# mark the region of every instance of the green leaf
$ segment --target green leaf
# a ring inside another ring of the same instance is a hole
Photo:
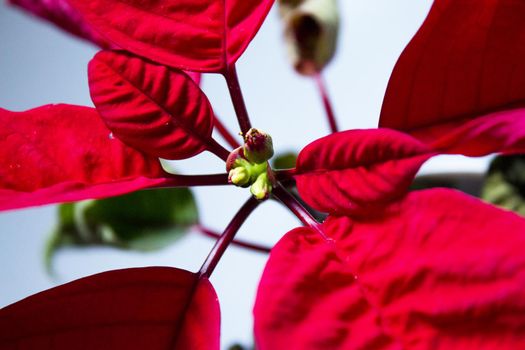
[[[297,156],[297,154],[293,152],[287,152],[278,155],[271,160],[271,165],[273,169],[287,169],[294,168],[296,164]]]
[[[525,216],[525,155],[513,155],[509,156],[499,156],[494,159],[490,166],[483,186],[481,198],[491,203],[506,209],[514,211],[520,215]]]
[[[59,223],[50,240],[46,252],[46,260],[49,267],[55,251],[66,246],[79,246],[102,245],[141,251],[148,251],[160,249],[173,242],[184,234],[190,226],[198,222],[198,214],[196,205],[192,192],[185,188],[175,188],[171,189],[158,189],[134,192],[126,195],[98,200],[90,200],[73,203],[62,204],[58,208]]]

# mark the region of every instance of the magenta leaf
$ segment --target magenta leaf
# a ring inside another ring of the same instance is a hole
[[[437,125],[430,129],[418,130],[412,133],[413,136],[426,143],[433,149],[442,153],[455,154],[461,154],[469,156],[483,156],[488,154],[501,152],[516,153],[525,153],[525,108],[516,108],[510,110],[491,113],[480,117],[455,123],[448,123]]]
[[[154,186],[163,183],[168,174],[163,171],[157,158],[148,157],[125,145],[113,136],[100,119],[95,109],[84,107],[60,104],[44,106],[23,112],[13,112],[0,108],[0,138],[1,142],[0,157],[2,164],[0,168],[0,210],[11,209],[51,203],[92,198],[103,198]]]
[[[209,281],[185,270],[165,267],[151,267],[119,270],[106,272],[80,279],[69,283],[34,295],[0,310],[0,348],[7,349],[134,349],[219,349],[220,321],[219,306],[215,292]]]
[[[192,79],[183,72],[147,62],[142,59],[123,52],[102,51],[93,58],[88,68],[91,97],[107,127],[122,141],[146,153],[168,159],[181,159],[190,157],[199,153],[206,149],[213,150],[217,143],[211,138],[213,127],[213,111],[206,97]]]
[[[335,214],[349,214],[368,213],[373,207],[387,203],[404,194],[422,163],[435,154],[428,147],[410,136],[388,129],[352,130],[333,134],[315,141],[304,148],[300,153],[297,160],[297,170],[295,178],[300,195],[309,205],[320,211]]]
[[[102,0],[68,0],[79,11],[90,25],[116,46],[160,63],[186,70],[193,70],[207,72],[223,72],[238,59],[258,30],[272,5],[274,0],[254,0],[250,1],[238,0],[219,1],[215,0],[180,0],[172,2],[128,0],[124,1]]]
[[[73,8],[68,0],[9,0],[10,3],[28,11],[53,23],[64,30],[74,35],[92,42],[99,46],[106,48],[113,47],[110,43],[94,30],[83,20],[81,15]]]
[[[453,190],[436,189],[414,192],[385,211],[377,212],[375,218],[363,221],[331,216],[321,227],[329,239],[325,240],[314,229],[300,228],[291,231],[273,248],[261,281],[254,310],[257,349],[444,349],[511,350],[522,348],[525,329],[525,234],[525,220],[510,212],[504,211]]]
[[[525,5],[524,1],[508,0],[480,1],[474,0],[461,1],[436,0],[425,22],[404,51],[394,68],[385,97],[381,114],[380,126],[407,131],[424,141],[437,144],[442,152],[482,155],[496,151],[508,151],[500,143],[506,138],[524,138],[524,132],[522,127],[525,111],[517,108],[525,106],[525,27],[522,22],[525,15]],[[506,119],[494,130],[490,130],[493,118]],[[462,132],[456,131],[461,126]],[[469,142],[464,141],[465,136]]]

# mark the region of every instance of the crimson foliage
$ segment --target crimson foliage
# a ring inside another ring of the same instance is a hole
[[[524,218],[454,191],[442,189],[408,192],[408,188],[422,163],[440,153],[472,156],[525,151],[525,3],[520,0],[435,0],[428,17],[396,63],[385,97],[378,129],[341,131],[317,140],[301,150],[295,169],[280,173],[245,159],[242,147],[235,151],[235,181],[256,191],[270,191],[266,186],[275,187],[275,197],[285,203],[307,226],[288,232],[274,248],[262,277],[254,310],[257,349],[522,349],[525,330],[525,299]],[[10,209],[50,203],[112,196],[145,188],[190,184],[176,181],[160,167],[158,158],[183,159],[207,150],[226,160],[228,152],[211,137],[215,116],[202,90],[181,70],[222,73],[227,79],[242,130],[250,125],[234,74],[235,64],[262,23],[273,1],[209,0],[160,1],[114,0],[12,0],[13,2],[96,44],[122,51],[101,51],[89,64],[90,91],[97,109],[56,104],[18,113],[0,110],[0,145],[0,209]],[[86,348],[213,349],[219,346],[219,312],[216,297],[207,279],[244,217],[258,205],[251,199],[225,231],[198,274],[171,268],[127,269],[88,277],[30,297],[0,310],[0,346],[4,348]],[[295,179],[300,197],[310,206],[329,215],[325,222],[317,224],[283,187]],[[256,176],[242,172],[258,168]],[[210,180],[202,176],[196,185]]]

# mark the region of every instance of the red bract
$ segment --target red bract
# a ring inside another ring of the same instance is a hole
[[[104,51],[97,54],[90,63],[88,70],[91,97],[107,127],[122,141],[146,153],[169,159],[181,159],[190,157],[206,149],[213,150],[218,145],[211,137],[213,126],[213,111],[206,97],[192,79],[180,71],[171,70],[166,67],[146,62],[140,58],[121,52]]]
[[[50,21],[64,30],[81,38],[85,39],[105,48],[108,48],[112,46],[108,41],[95,31],[83,20],[81,15],[72,7],[68,0],[8,0],[13,4],[27,10],[36,15]]]
[[[57,202],[106,197],[154,186],[163,182],[168,174],[163,171],[157,158],[150,158],[125,145],[119,140],[114,138],[101,121],[95,109],[69,105],[48,105],[23,112],[12,112],[0,108],[0,137],[3,141],[0,150],[0,158],[3,164],[0,170],[0,210],[10,209]]]
[[[352,130],[333,134],[315,141],[304,148],[300,153],[297,160],[297,173],[295,177],[300,195],[308,204],[320,211],[338,214],[366,214],[379,204],[385,204],[405,193],[422,163],[433,155],[432,150],[425,145],[410,136],[388,129],[376,130]]]
[[[272,5],[274,0],[255,0],[251,1],[237,0],[222,1],[210,0],[147,1],[131,0],[123,1],[103,0],[68,0],[80,12],[85,20],[111,42],[119,47],[157,62],[182,69],[209,72],[223,72],[238,59],[258,30]]]
[[[432,142],[425,144],[410,135],[387,129],[353,130],[333,134],[317,140],[306,146],[300,153],[297,160],[296,174],[297,188],[302,198],[312,207],[323,212],[339,215],[372,215],[377,208],[388,203],[404,194],[421,166],[427,159],[439,154],[462,154],[472,156],[482,156],[498,152],[525,152],[525,109],[515,109],[507,112],[498,112],[468,121],[447,133],[440,133],[448,127],[444,125],[436,127],[429,133],[424,132],[425,137],[437,135]]]
[[[525,110],[513,109],[525,105],[525,38],[525,27],[522,22],[525,17],[525,2],[517,0],[469,1],[436,0],[425,22],[402,54],[393,71],[386,94],[381,114],[380,126],[407,131],[428,142],[453,132],[455,137],[448,135],[447,143],[453,144],[454,153],[472,153],[472,146],[464,142],[462,138],[474,139],[480,127],[491,127],[484,122],[493,123],[494,116],[487,114],[499,111],[498,118],[506,118],[508,125],[491,133],[486,130],[483,134],[484,139],[474,142],[489,144],[496,142],[492,138],[514,137],[515,133],[524,133],[521,126],[512,127],[512,121],[522,125],[525,115]],[[471,132],[455,133],[458,127],[468,128],[465,124],[477,124]],[[450,147],[440,142],[441,147]]]
[[[238,158],[238,184],[261,188],[279,200],[309,227],[290,231],[273,250],[262,278],[254,311],[257,349],[412,349],[520,349],[525,328],[525,220],[454,191],[440,189],[405,193],[421,164],[434,155],[447,153],[479,156],[497,152],[525,152],[525,25],[525,3],[517,0],[436,0],[427,20],[402,55],[393,72],[383,107],[379,129],[346,131],[327,136],[305,147],[298,156],[296,169],[276,173],[275,180],[264,159]],[[22,113],[0,110],[3,168],[0,172],[0,209],[109,196],[149,187],[226,184],[226,174],[171,177],[161,169],[158,158],[186,159],[207,149],[226,161],[229,153],[211,137],[214,117],[210,103],[194,81],[179,69],[224,74],[234,107],[247,150],[251,126],[234,65],[259,28],[273,0],[178,0],[156,1],[130,0],[11,0],[70,31],[105,46],[119,47],[128,51],[102,51],[89,64],[90,90],[97,110],[72,106],[48,106]],[[242,223],[259,204],[251,197],[226,227],[197,274],[170,268],[131,269],[95,275],[33,296],[0,311],[0,348],[36,348],[217,349],[219,345],[219,312],[216,296],[208,280]],[[320,225],[285,188],[293,174],[301,197],[313,207],[331,215]],[[317,78],[333,131],[336,124],[321,79]],[[234,147],[238,141],[219,123],[218,128]],[[112,133],[97,118],[99,113]],[[99,39],[91,28],[105,37]]]
[[[491,153],[502,152],[525,152],[525,108],[517,108],[507,111],[496,112],[469,120],[464,120],[463,123],[455,122],[441,124],[428,129],[412,132],[412,135],[423,141],[427,141],[430,147],[442,153],[453,154],[461,154],[469,156],[483,156]]]
[[[525,328],[525,257],[525,221],[513,213],[500,210],[455,191],[439,189],[411,193],[402,201],[364,221],[341,217],[330,217],[321,228],[330,239],[325,240],[313,229],[301,228],[291,231],[274,247],[260,283],[255,309],[257,349],[503,349],[514,350],[522,347]]]
[[[219,349],[219,328],[220,322],[219,307],[214,289],[208,280],[187,271],[173,268],[152,267],[111,271],[80,279],[35,295],[0,310],[0,348],[5,349],[81,349],[195,349],[202,350]]]

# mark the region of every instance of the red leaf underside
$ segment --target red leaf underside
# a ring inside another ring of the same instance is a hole
[[[104,51],[97,54],[90,62],[88,70],[91,97],[107,127],[122,141],[144,152],[167,159],[181,159],[190,157],[199,153],[206,149],[213,149],[215,143],[211,137],[213,126],[213,111],[206,97],[192,79],[184,73],[151,63],[123,52]]]
[[[523,109],[519,113],[514,109],[525,106],[525,27],[522,22],[525,15],[525,2],[517,0],[468,1],[436,0],[427,18],[418,32],[401,55],[393,71],[386,93],[381,114],[380,126],[411,132],[422,140],[439,144],[442,150],[450,153],[479,154],[508,150],[500,148],[502,137],[514,138],[520,137],[523,129],[519,127],[524,117]],[[498,128],[497,132],[485,132],[482,139],[476,137],[480,127],[489,128],[491,117],[482,117],[495,112],[499,116],[507,119],[508,126],[505,130]],[[452,132],[475,118],[479,119],[470,131],[466,130],[440,140],[443,135]],[[481,151],[462,141],[462,136],[479,145]]]
[[[22,112],[16,112],[0,109],[0,121],[3,126],[0,130],[0,139],[2,143],[0,155],[3,165],[0,169],[0,210],[10,209],[43,204],[92,198],[99,198],[126,193],[139,189],[150,187],[163,182],[166,175],[157,158],[148,157],[127,146],[112,136],[100,119],[95,109],[69,105],[49,105]]]
[[[366,214],[379,205],[383,205],[395,199],[404,194],[422,163],[435,154],[428,147],[410,136],[389,129],[379,129],[375,130],[352,130],[333,134],[315,141],[303,149],[298,156],[296,181],[298,190],[302,198],[315,209],[325,212],[340,214]]]
[[[82,18],[82,17],[71,5],[68,0],[9,0],[9,2],[26,10],[33,14],[49,21],[53,23],[65,31],[74,35],[92,42],[97,45],[106,48],[113,46],[98,33],[91,28]]]
[[[457,349],[518,349],[522,347],[525,328],[525,257],[522,252],[525,247],[525,221],[513,213],[501,210],[455,191],[439,189],[414,192],[387,211],[377,213],[376,218],[363,221],[342,217],[330,217],[323,226],[324,233],[333,240],[325,241],[313,229],[303,228],[292,230],[274,247],[260,283],[255,309],[255,329],[258,349]]]
[[[233,0],[218,1],[214,0],[143,1],[135,0],[93,0],[89,1],[79,0],[70,0],[71,4],[81,13],[86,21],[112,43],[119,47],[157,62],[182,69],[206,72],[223,72],[238,59],[258,30],[272,5],[274,0],[259,0],[255,1]]]
[[[427,143],[431,148],[441,153],[456,154],[461,154],[469,156],[482,156],[494,153],[504,152],[507,153],[521,153],[525,152],[525,108],[518,108],[506,111],[496,112],[473,119],[466,119],[461,122],[454,122],[444,123],[428,128],[419,129],[413,132],[412,135],[422,141]]]
[[[138,349],[219,349],[220,318],[217,297],[213,288],[206,278],[199,279],[196,274],[174,268],[151,267],[111,271],[80,279],[72,282],[34,295],[0,310],[0,348],[5,349]]]
[[[102,48],[112,49],[118,49],[118,46],[111,44],[92,28],[71,5],[68,0],[7,0],[12,4],[54,24],[63,30],[67,32],[92,43]],[[186,72],[199,86],[201,79],[200,73],[190,72]]]

